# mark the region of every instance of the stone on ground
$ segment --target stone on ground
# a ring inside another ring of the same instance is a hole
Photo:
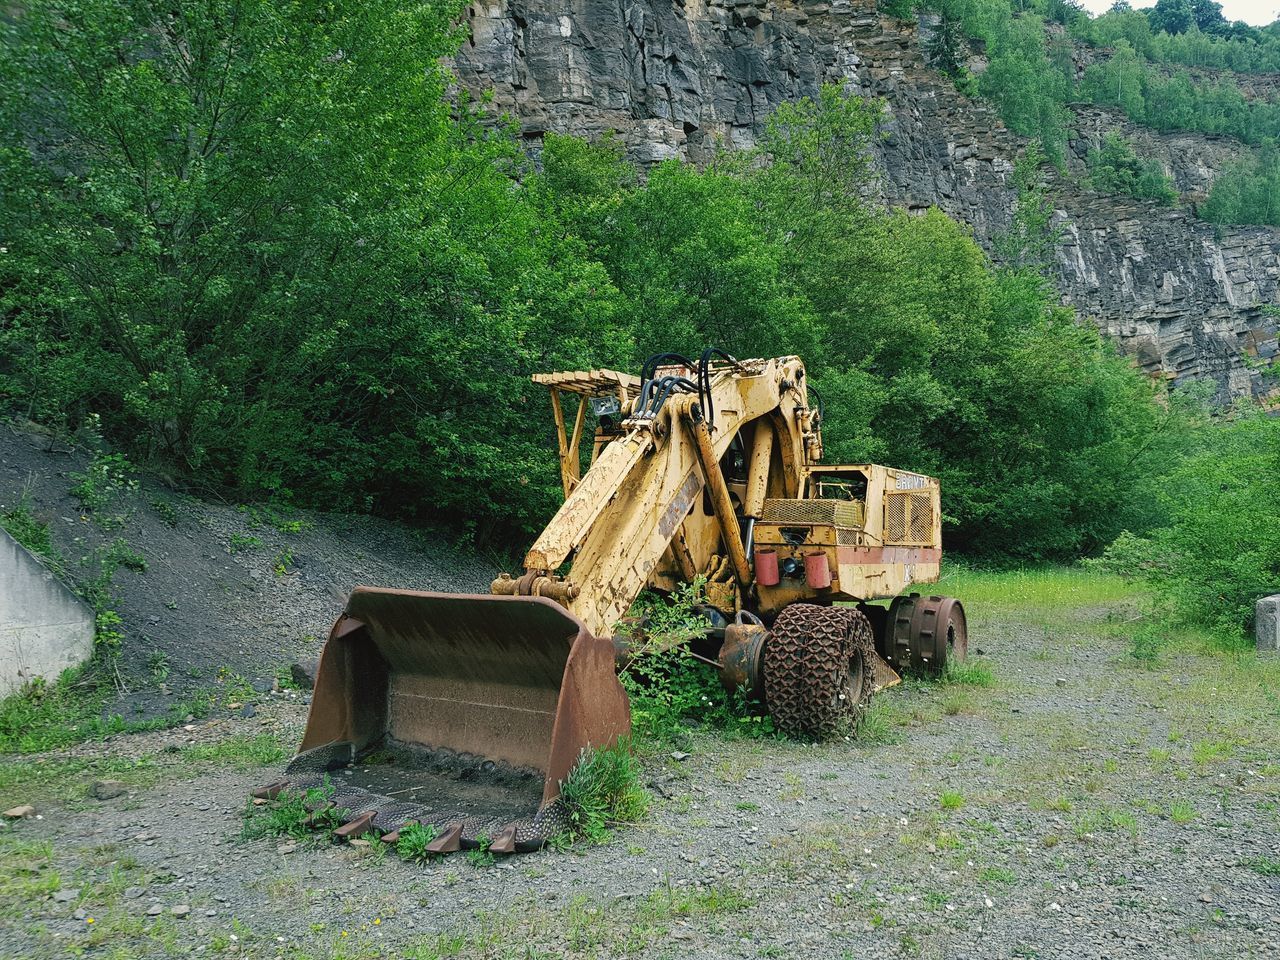
[[[1256,604],[1255,613],[1256,646],[1259,652],[1280,652],[1280,593],[1259,599]]]

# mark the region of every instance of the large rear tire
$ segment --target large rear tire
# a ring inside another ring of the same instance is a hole
[[[850,731],[874,692],[874,635],[868,619],[857,610],[795,603],[781,611],[774,623],[762,654],[766,704],[778,728],[789,737],[825,739]]]

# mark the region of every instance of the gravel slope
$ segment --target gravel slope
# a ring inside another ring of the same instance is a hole
[[[48,523],[52,541],[72,579],[81,582],[97,573],[94,557],[120,538],[145,561],[146,570],[117,569],[111,589],[124,631],[122,666],[135,703],[116,705],[117,713],[163,711],[165,700],[156,698],[157,681],[162,679],[173,697],[205,685],[219,671],[242,675],[261,689],[269,690],[278,670],[298,658],[314,657],[353,587],[361,584],[426,590],[487,591],[499,564],[449,544],[445,538],[374,518],[293,510],[282,517],[299,528],[294,533],[275,528],[263,512],[197,499],[144,478],[136,489],[122,489],[98,510],[83,510],[69,491],[90,464],[90,454],[29,427],[0,422],[0,513],[22,502],[37,519]]]

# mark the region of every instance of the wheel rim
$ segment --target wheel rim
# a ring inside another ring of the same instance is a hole
[[[865,678],[866,662],[862,651],[856,649],[851,652],[842,690],[846,711],[852,713],[858,709]]]

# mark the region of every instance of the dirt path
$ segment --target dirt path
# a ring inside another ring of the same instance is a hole
[[[373,847],[342,848],[237,839],[246,792],[275,772],[280,744],[293,745],[306,709],[295,699],[271,697],[253,718],[224,718],[215,725],[116,739],[96,769],[75,767],[102,745],[44,760],[45,773],[25,783],[49,797],[42,821],[26,820],[0,834],[0,956],[235,957],[779,957],[1277,957],[1280,942],[1280,664],[1183,651],[1145,669],[1130,658],[1115,610],[973,612],[974,640],[997,675],[994,687],[913,685],[886,693],[877,712],[877,742],[813,746],[694,735],[688,759],[650,758],[645,769],[656,800],[650,820],[589,851],[518,856],[478,867],[459,855],[425,867],[407,865]],[[141,786],[114,800],[84,799],[82,785],[104,771]],[[11,770],[3,796],[13,800],[23,784]]]

